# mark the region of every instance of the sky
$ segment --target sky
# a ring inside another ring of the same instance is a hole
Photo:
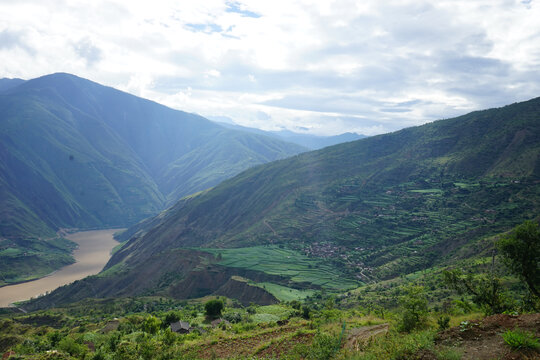
[[[56,72],[68,72],[185,111],[194,112],[209,118],[267,130],[283,129],[321,135],[333,135],[345,132],[374,135],[478,110],[506,105],[540,96],[540,0],[421,0],[403,1],[359,0],[355,1],[253,0],[156,0],[152,1],[56,0],[0,0],[0,77],[29,79]]]

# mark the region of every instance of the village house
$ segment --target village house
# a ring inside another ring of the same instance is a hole
[[[190,332],[191,328],[190,324],[188,322],[182,321],[177,321],[179,322],[172,323],[170,324],[170,328],[172,332],[175,332],[181,334],[185,334]]]

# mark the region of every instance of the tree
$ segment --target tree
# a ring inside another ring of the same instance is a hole
[[[142,326],[142,330],[147,333],[152,334],[156,334],[160,328],[161,324],[161,320],[151,315],[150,315],[143,321]]]
[[[524,282],[526,283],[531,293],[538,298],[540,298],[540,230],[537,222],[530,221],[526,221],[518,226],[509,234],[503,237],[497,242],[497,246],[503,258],[505,265]]]
[[[307,320],[311,317],[310,316],[311,310],[309,306],[304,305],[302,308],[302,317]]]
[[[167,327],[172,323],[174,323],[180,320],[180,315],[175,311],[170,311],[166,313],[164,323],[163,321],[163,326],[164,324],[166,328]]]
[[[205,308],[206,316],[211,319],[217,318],[221,316],[221,311],[223,310],[224,306],[223,300],[215,299],[209,301],[205,303]]]
[[[405,295],[400,298],[400,303],[404,309],[399,327],[401,331],[409,332],[416,328],[422,327],[426,323],[428,311],[428,303],[424,289],[422,286],[409,286],[405,288]]]
[[[484,275],[473,276],[472,274],[464,275],[459,269],[445,270],[443,273],[443,280],[447,286],[455,290],[460,294],[467,294],[472,295],[472,301],[476,304],[483,308],[484,312],[489,315],[501,313],[512,308],[510,301],[502,289],[500,279],[491,274],[488,278]]]

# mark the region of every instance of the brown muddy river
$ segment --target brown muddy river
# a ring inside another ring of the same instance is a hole
[[[58,287],[97,273],[102,269],[109,259],[111,251],[119,243],[113,239],[113,234],[121,229],[108,229],[106,230],[86,231],[74,233],[66,236],[69,240],[73,241],[80,246],[73,253],[76,262],[61,269],[43,278],[29,282],[2,287],[0,289],[0,307],[6,307],[15,301],[26,300],[57,288]]]

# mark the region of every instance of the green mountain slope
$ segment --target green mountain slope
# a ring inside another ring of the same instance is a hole
[[[210,275],[214,273],[245,276],[245,271],[252,271],[252,281],[270,281],[263,276],[279,277],[274,283],[295,288],[316,287],[342,290],[359,284],[393,277],[473,255],[477,240],[508,230],[525,219],[536,217],[540,210],[540,98],[502,108],[476,112],[455,118],[331,147],[252,168],[204,193],[185,199],[160,216],[129,232],[134,235],[111,259],[105,272],[98,277],[86,279],[53,294],[49,299],[76,299],[86,296],[108,296],[146,294],[163,294],[184,297],[218,292],[223,283]],[[205,276],[214,280],[193,293],[185,285]],[[167,262],[167,268],[157,266],[171,255],[183,260]],[[124,285],[136,280],[137,289],[126,290]],[[214,255],[202,257],[201,252]],[[87,293],[91,283],[92,294]]]
[[[13,85],[0,93],[0,240],[0,250],[10,248],[25,249],[16,242],[23,239],[53,238],[59,228],[85,228],[126,226],[157,213],[169,204],[190,193],[206,189],[254,165],[286,157],[305,150],[299,146],[258,135],[225,129],[199,116],[175,110],[69,74],[54,74]],[[0,276],[14,265],[5,261],[0,268]]]

